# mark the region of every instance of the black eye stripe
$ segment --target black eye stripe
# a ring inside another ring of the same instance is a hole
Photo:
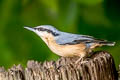
[[[38,28],[33,28],[35,30]]]
[[[35,30],[42,31],[48,31],[46,32],[50,33],[55,36],[58,36],[59,34],[48,29],[40,28],[34,28]]]

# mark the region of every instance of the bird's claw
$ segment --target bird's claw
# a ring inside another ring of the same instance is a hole
[[[81,64],[89,62],[83,58],[80,58],[74,63],[77,64],[80,62],[81,62]]]

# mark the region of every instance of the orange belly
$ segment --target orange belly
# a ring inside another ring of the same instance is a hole
[[[67,57],[79,56],[83,56],[86,55],[86,50],[85,52],[86,46],[84,44],[70,45],[59,45],[55,43],[51,43],[53,44],[49,45],[49,48],[55,53],[60,56]]]

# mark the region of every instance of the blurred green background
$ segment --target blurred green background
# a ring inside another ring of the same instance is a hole
[[[54,26],[60,30],[67,32],[75,33],[80,34],[89,35],[93,36],[97,38],[104,39],[117,42],[115,46],[113,47],[108,47],[108,46],[97,49],[100,50],[104,50],[110,52],[114,58],[117,68],[119,63],[120,64],[120,17],[120,0],[0,0],[0,66],[5,66],[6,68],[10,67],[14,64],[19,64],[19,63],[25,66],[28,60],[32,60],[43,61],[47,60],[47,61],[51,60],[55,60],[59,57],[58,56],[52,53],[41,39],[34,33],[30,31],[24,29],[23,26],[30,26],[32,27],[45,24],[49,24]]]

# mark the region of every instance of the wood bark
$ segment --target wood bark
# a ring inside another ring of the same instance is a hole
[[[78,62],[80,63],[75,64],[75,62],[78,58],[79,57],[70,58],[66,58],[62,57],[56,61],[52,61],[48,62],[46,61],[43,63],[31,60],[32,61],[28,61],[27,66],[25,69],[20,65],[15,65],[11,68],[7,70],[4,69],[4,67],[0,67],[0,80],[118,80],[118,74],[115,67],[114,61],[111,55],[107,52],[106,52],[100,51],[102,52],[96,52],[91,56],[90,57],[85,59],[85,60]]]
[[[119,64],[118,75],[118,80],[120,80],[120,66]]]

